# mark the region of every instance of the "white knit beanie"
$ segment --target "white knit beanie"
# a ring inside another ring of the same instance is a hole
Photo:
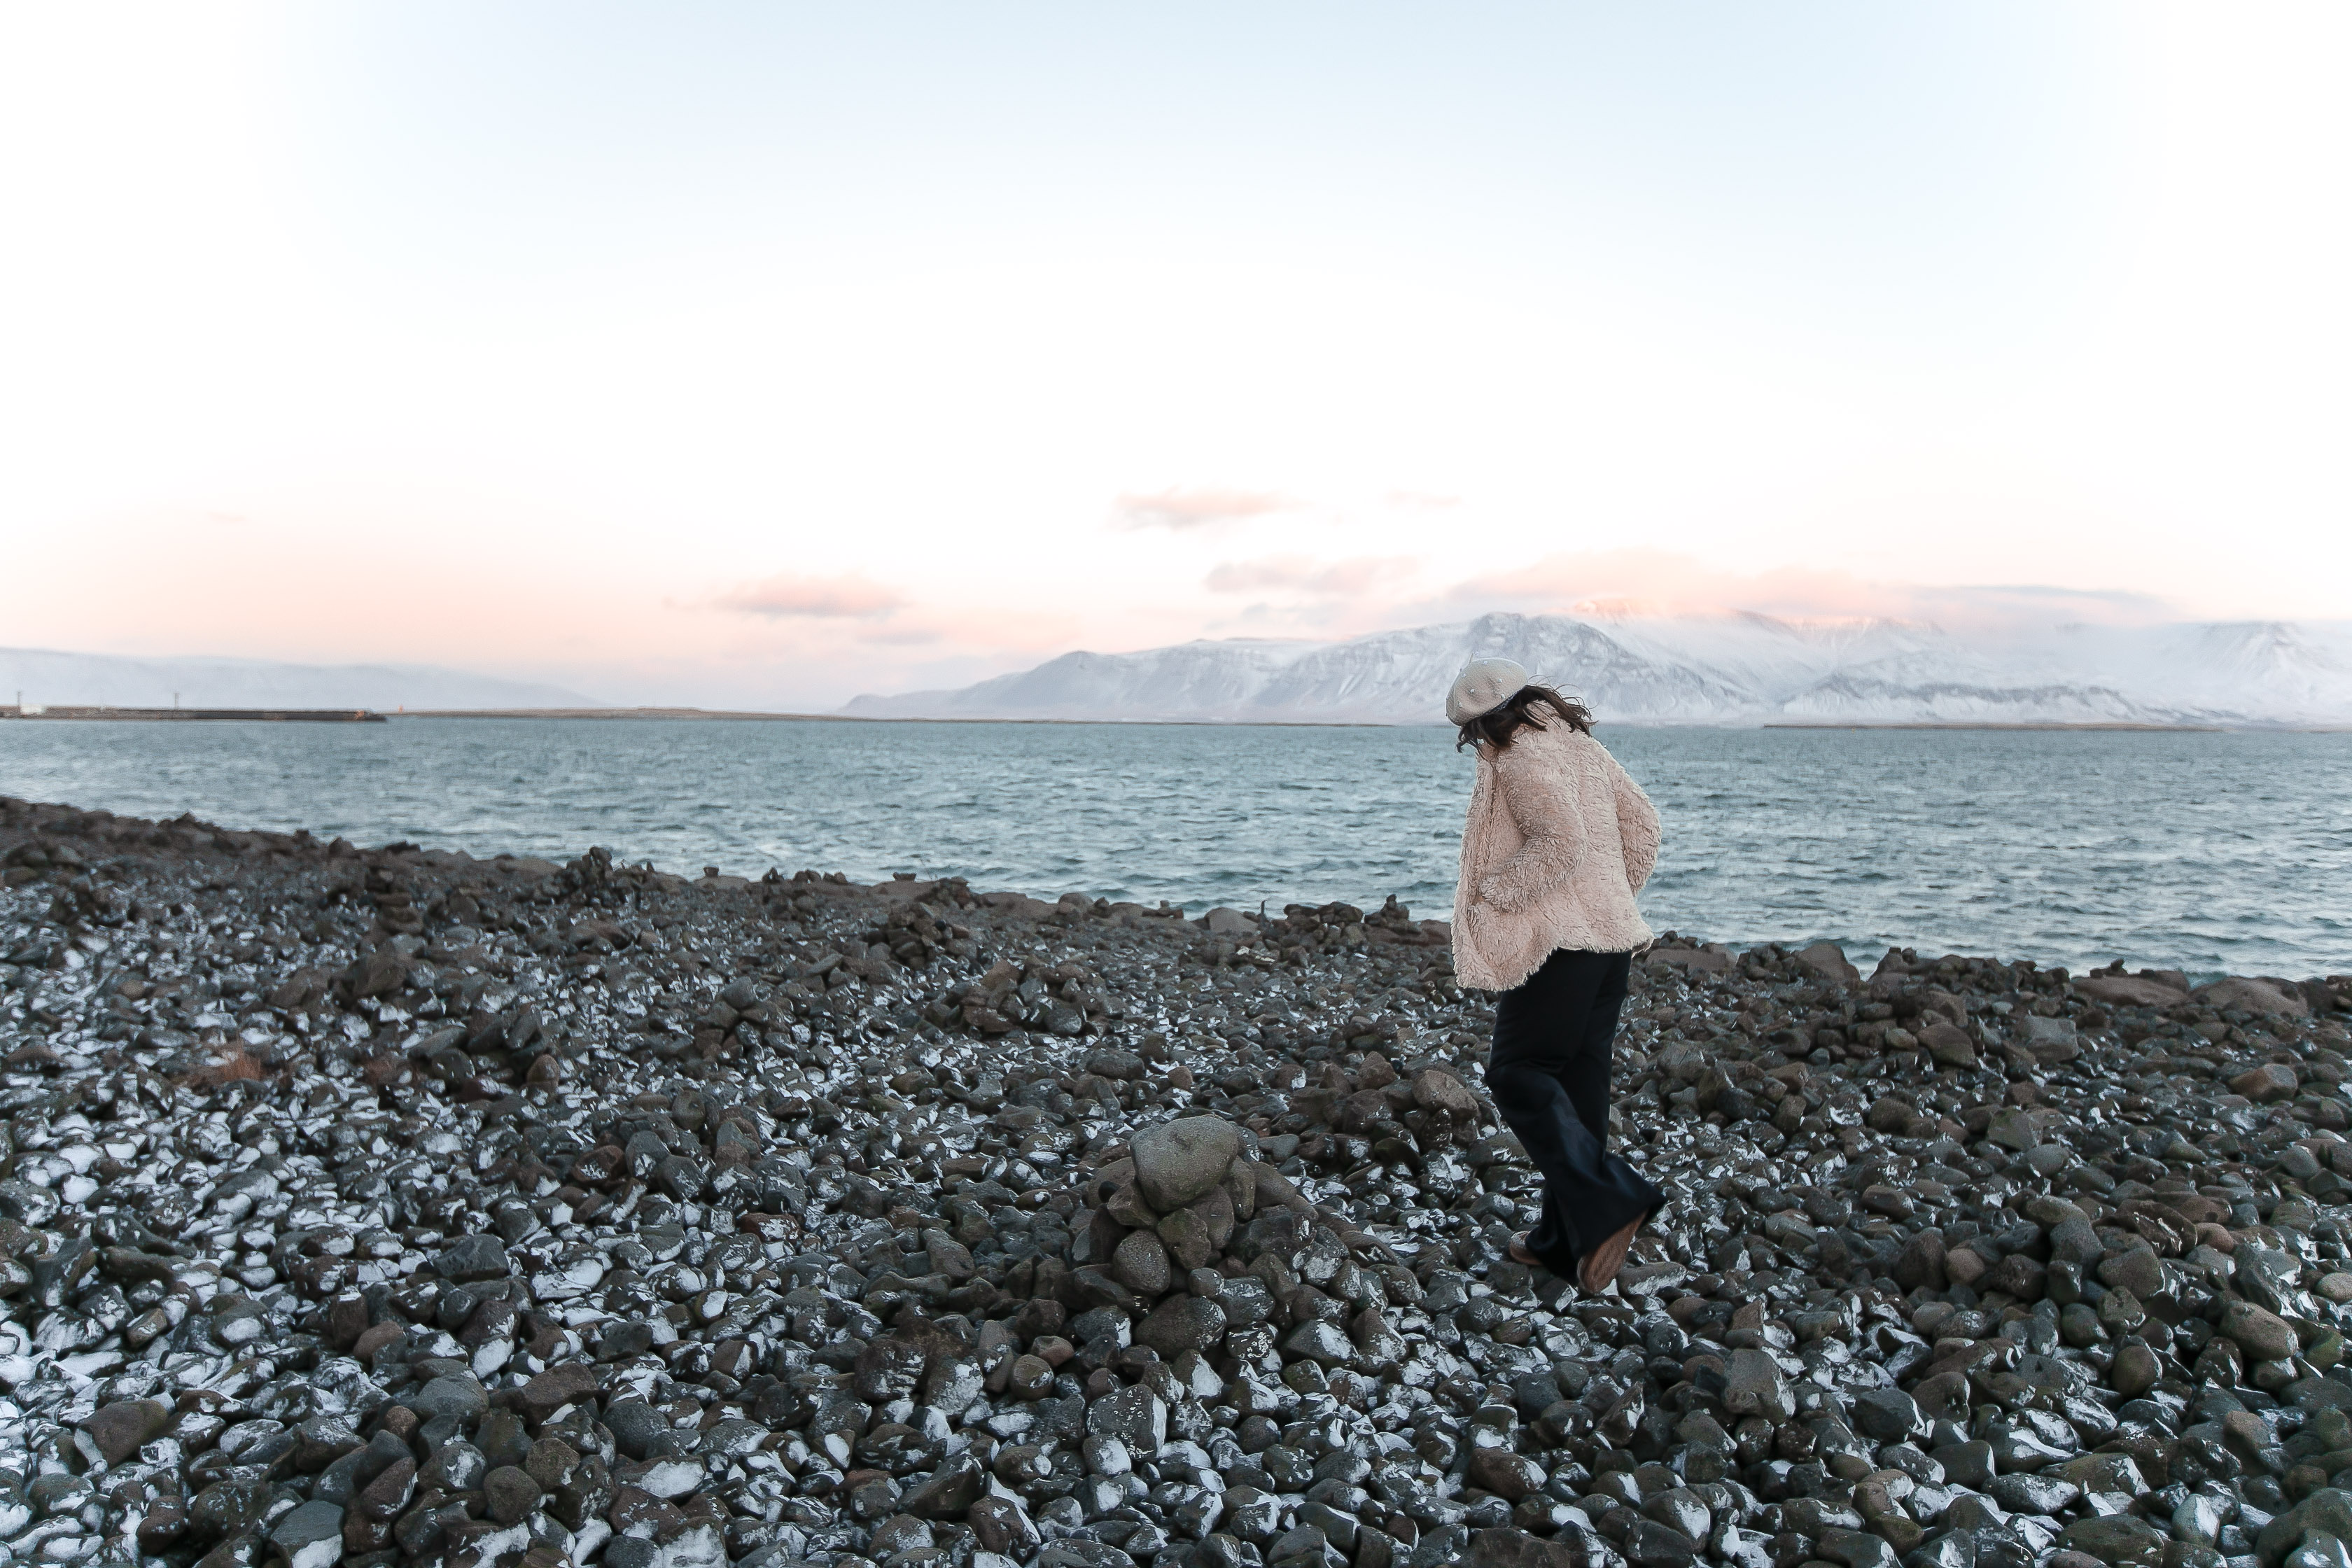
[[[1460,726],[1497,708],[1530,681],[1527,668],[1508,658],[1488,658],[1469,661],[1454,683],[1446,700],[1446,714],[1451,722]]]

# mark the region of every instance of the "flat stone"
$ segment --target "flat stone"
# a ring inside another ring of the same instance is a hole
[[[1644,1517],[1635,1521],[1619,1548],[1627,1563],[1634,1568],[1686,1568],[1699,1559],[1699,1543],[1674,1530]],[[1891,1553],[1886,1564],[1868,1564],[1865,1568],[1895,1568]]]
[[[457,1284],[508,1278],[511,1268],[506,1249],[497,1237],[484,1234],[459,1237],[434,1257],[433,1266],[442,1278]]]
[[[1492,1528],[1476,1531],[1463,1561],[1472,1568],[1591,1568],[1568,1543],[1541,1539],[1516,1528]]]
[[[576,1404],[593,1395],[601,1386],[594,1367],[574,1362],[553,1367],[531,1376],[521,1390],[525,1409],[534,1422],[543,1422],[566,1405]]]
[[[2081,1497],[2083,1489],[2072,1482],[2046,1474],[2011,1474],[1995,1477],[1985,1489],[1990,1496],[2010,1511],[2042,1516],[2056,1514]]]
[[[2226,1302],[2220,1331],[2241,1347],[2251,1360],[2283,1360],[2294,1354],[2298,1342],[2294,1330],[2274,1313],[2243,1300],[2232,1299]]]
[[[2283,1064],[2268,1064],[2237,1075],[2229,1080],[2230,1091],[2257,1104],[2273,1103],[2293,1099],[2299,1087],[2299,1079],[2294,1069]]]
[[[975,1460],[965,1455],[948,1462],[906,1494],[900,1505],[908,1514],[925,1520],[948,1520],[960,1518],[988,1491],[989,1478]]]
[[[2303,1018],[2310,1013],[2309,1004],[2298,994],[2263,981],[2240,977],[2225,977],[2198,988],[2192,994],[2200,1001],[2218,1010],[2239,1009],[2267,1016]]]
[[[2060,1539],[2066,1548],[2083,1552],[2113,1568],[2152,1568],[2162,1561],[2167,1537],[2142,1520],[2131,1515],[2118,1514],[2075,1521],[2063,1527]]]
[[[1996,1110],[1987,1128],[1985,1139],[2002,1148],[2020,1153],[2030,1152],[2041,1144],[2041,1136],[2025,1108],[2013,1106]]]
[[[269,1540],[284,1553],[291,1568],[326,1568],[341,1560],[343,1553],[344,1508],[331,1502],[314,1500],[300,1504],[278,1519],[270,1528]]]
[[[1902,1442],[1927,1436],[1930,1425],[1911,1395],[1898,1389],[1873,1389],[1859,1394],[1853,1400],[1854,1425],[1863,1434],[1879,1442]]]
[[[1170,1296],[1151,1310],[1133,1331],[1136,1342],[1149,1346],[1171,1363],[1186,1351],[1206,1352],[1223,1337],[1228,1326],[1225,1311],[1216,1300],[1190,1295]]]
[[[2029,1047],[2073,1045],[2078,1040],[2077,1026],[2072,1018],[2048,1017],[2025,1013],[2015,1020],[2020,1033]]]
[[[1821,1531],[1817,1543],[1822,1557],[1845,1568],[1897,1568],[1897,1557],[1889,1542],[1880,1536],[1861,1531],[1843,1529],[1831,1529]]]
[[[1473,1448],[1465,1474],[1468,1484],[1516,1503],[1539,1489],[1547,1478],[1542,1466],[1530,1458],[1503,1448]]]
[[[1996,1469],[2002,1474],[2034,1472],[2071,1458],[2071,1450],[2056,1447],[2028,1426],[2020,1426],[2005,1429],[1996,1426],[1989,1439]]]
[[[79,1429],[89,1436],[110,1464],[121,1464],[136,1455],[142,1446],[163,1433],[172,1421],[173,1407],[152,1398],[118,1401],[101,1407],[79,1424]]]
[[[2073,980],[2073,988],[2081,996],[2116,1005],[2158,1007],[2168,1006],[2187,1000],[2188,990],[2141,977],[2116,975],[2088,975]]]

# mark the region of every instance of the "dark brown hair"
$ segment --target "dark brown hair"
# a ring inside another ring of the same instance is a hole
[[[1593,723],[1590,711],[1580,702],[1544,684],[1528,683],[1495,709],[1461,725],[1456,749],[1485,743],[1499,751],[1507,748],[1517,730],[1529,725],[1542,726],[1547,721],[1539,710],[1549,708],[1553,715],[1579,732],[1590,733]]]

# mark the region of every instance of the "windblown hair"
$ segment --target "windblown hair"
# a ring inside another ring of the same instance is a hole
[[[1460,726],[1456,750],[1483,743],[1500,751],[1507,748],[1515,735],[1523,727],[1546,724],[1545,710],[1577,731],[1590,733],[1593,723],[1591,713],[1580,702],[1544,684],[1529,683],[1495,709]]]

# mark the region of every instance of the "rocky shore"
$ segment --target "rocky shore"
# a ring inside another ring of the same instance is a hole
[[[1486,1568],[2352,1568],[2352,1150],[2344,1080],[2352,977],[2219,981],[1893,951],[1865,977],[1832,947],[1738,952],[1671,938],[1638,963],[1617,1065],[1619,1141],[1672,1198],[1614,1289],[1597,1300],[1504,1258],[1538,1184],[1480,1088],[1487,1008],[1454,984],[1444,928],[1397,908],[1293,907],[1277,919],[976,892],[960,882],[663,877],[593,851],[567,866],[161,823],[0,799],[0,1563],[672,1568],[1432,1568],[1465,1558]]]

